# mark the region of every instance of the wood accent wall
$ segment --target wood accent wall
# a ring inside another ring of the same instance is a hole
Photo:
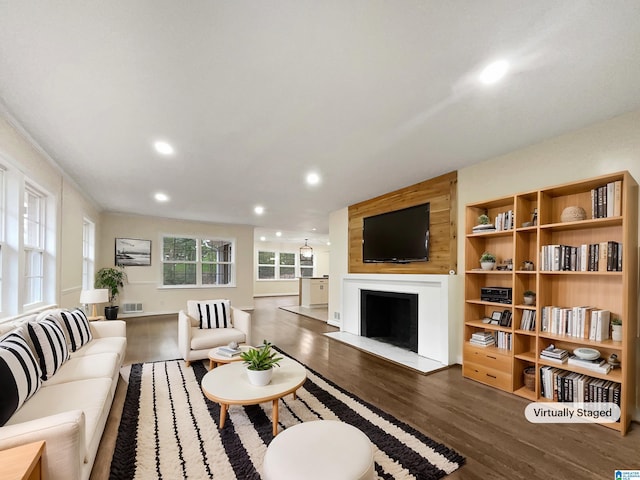
[[[457,172],[452,172],[412,185],[348,207],[349,223],[349,273],[420,274],[448,274],[451,269],[457,272]],[[384,263],[364,263],[362,259],[362,246],[363,218],[430,202],[430,246],[429,261],[404,264]]]

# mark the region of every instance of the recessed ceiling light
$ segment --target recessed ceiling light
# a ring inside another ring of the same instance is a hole
[[[166,202],[169,200],[169,196],[163,193],[159,192],[154,195],[155,200],[159,202]]]
[[[254,208],[254,210],[255,214],[260,215],[262,215],[264,212],[264,207],[259,205]]]
[[[320,177],[318,173],[314,172],[309,172],[306,177],[306,181],[308,185],[316,185],[320,183]]]
[[[157,152],[164,155],[172,155],[174,152],[174,148],[168,143],[164,141],[157,141],[154,143],[154,147]]]
[[[488,65],[481,73],[479,78],[482,83],[489,85],[495,83],[504,77],[509,67],[509,63],[505,60],[498,60]]]
[[[282,232],[281,231],[277,231],[276,234],[277,237],[281,237],[282,236]]]
[[[325,243],[327,244],[325,245],[330,246],[331,244],[331,242],[329,241]]]
[[[265,236],[261,236],[260,239],[262,241],[266,241],[266,237]]]

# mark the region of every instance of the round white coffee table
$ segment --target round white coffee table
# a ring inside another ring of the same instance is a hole
[[[201,386],[204,393],[207,398],[220,404],[220,429],[224,427],[227,411],[230,405],[252,405],[271,401],[273,408],[272,414],[273,436],[277,435],[278,429],[278,407],[279,399],[292,392],[295,400],[295,392],[306,381],[306,369],[300,364],[291,359],[285,357],[280,361],[279,366],[274,368],[273,376],[271,382],[265,386],[255,386],[249,383],[244,364],[237,362],[230,363],[211,370],[203,377]]]
[[[219,365],[235,362],[242,361],[242,358],[238,355],[231,357],[223,355],[217,353],[218,347],[209,350],[208,357],[210,361],[209,366],[210,370],[214,368]],[[252,346],[242,345],[238,347],[243,353],[255,348]]]

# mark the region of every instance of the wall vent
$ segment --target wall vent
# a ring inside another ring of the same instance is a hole
[[[122,306],[122,313],[126,314],[127,313],[139,313],[143,312],[143,307],[142,303],[123,303]]]

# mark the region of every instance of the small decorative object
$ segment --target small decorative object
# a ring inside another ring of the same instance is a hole
[[[534,264],[532,261],[526,260],[522,263],[522,270],[525,271],[533,271],[534,269]]]
[[[525,387],[530,390],[534,391],[535,389],[535,367],[528,367],[523,370],[524,382]]]
[[[481,225],[486,225],[490,223],[490,219],[487,214],[483,214],[478,217],[478,224]]]
[[[612,368],[615,368],[620,366],[620,362],[616,354],[612,354],[608,357],[607,362],[608,364],[612,366]]]
[[[585,220],[587,218],[585,210],[581,207],[577,206],[569,206],[564,209],[561,214],[561,222],[569,222]]]
[[[611,324],[612,332],[611,337],[613,341],[618,341],[618,342],[622,341],[622,322],[620,318],[616,317],[615,317],[611,320]]]
[[[227,345],[230,349],[234,350],[238,349],[238,343],[236,341],[232,341]]]
[[[488,252],[484,252],[480,258],[480,263],[483,270],[493,270],[495,266],[496,262],[496,256]]]
[[[263,344],[258,348],[252,349],[241,353],[241,358],[247,367],[246,371],[250,384],[257,386],[265,386],[270,382],[273,374],[273,368],[277,366],[279,362],[284,357],[277,357],[277,352],[272,350],[271,345],[267,340],[263,340]]]
[[[597,360],[600,356],[600,352],[595,349],[583,347],[574,350],[573,352],[578,358],[586,360]]]
[[[523,222],[522,225],[523,228],[532,226],[532,222],[526,221],[528,222]]]
[[[536,293],[530,290],[526,290],[523,294],[524,304],[527,305],[534,305],[536,300]]]

